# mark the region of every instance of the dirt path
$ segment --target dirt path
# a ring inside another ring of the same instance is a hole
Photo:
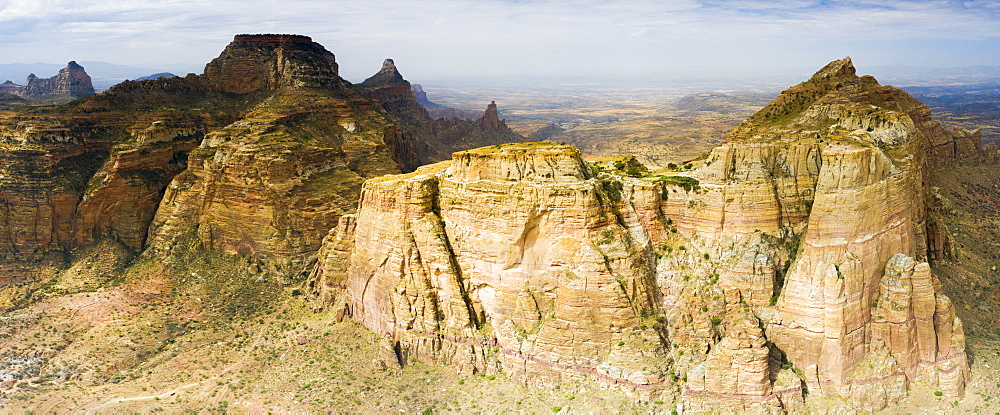
[[[215,382],[224,375],[231,372],[240,367],[250,358],[250,352],[244,352],[239,360],[235,362],[213,376],[203,380],[183,385],[160,394],[117,398],[109,400],[89,409],[83,411],[88,414],[98,414],[110,407],[116,404],[135,401],[157,399],[165,399],[176,395],[178,392],[211,382]],[[244,348],[244,350],[253,350],[256,345],[260,344],[267,327],[266,325],[262,325],[254,335],[253,341],[249,347]]]
[[[205,383],[208,380],[203,380],[203,381],[187,384],[158,395],[152,395],[123,398],[118,398],[107,401],[93,408],[86,410],[86,414],[95,414],[100,413],[109,406],[120,403],[134,401],[154,399],[165,399],[175,395],[179,392]]]

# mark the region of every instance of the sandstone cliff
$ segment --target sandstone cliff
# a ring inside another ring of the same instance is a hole
[[[0,256],[12,261],[42,258],[47,252],[72,250],[106,236],[137,252],[148,249],[147,256],[168,255],[179,244],[295,264],[295,272],[286,267],[282,274],[293,276],[303,273],[318,251],[324,235],[336,225],[340,216],[354,211],[364,179],[414,168],[428,158],[425,149],[452,150],[475,147],[485,132],[478,122],[451,128],[458,137],[442,146],[433,142],[438,136],[420,130],[427,117],[418,103],[408,98],[395,107],[365,96],[384,98],[400,93],[412,98],[409,84],[389,65],[385,72],[394,72],[370,85],[356,87],[339,77],[334,55],[308,37],[297,35],[237,35],[219,56],[207,64],[203,75],[122,82],[101,94],[78,100],[59,108],[26,108],[0,114],[0,221]],[[54,82],[75,93],[83,70],[73,63]],[[419,114],[418,120],[405,117],[407,113]],[[498,128],[497,119],[485,124]],[[373,94],[385,87],[386,94]]]
[[[537,144],[497,146],[454,154],[453,161],[366,182],[357,216],[349,218],[328,235],[313,286],[323,299],[383,336],[400,363],[408,356],[477,371],[502,369],[523,382],[588,376],[648,394],[673,398],[688,410],[789,410],[802,406],[805,396],[854,399],[856,409],[877,410],[905,395],[908,382],[918,381],[937,386],[951,396],[961,396],[968,375],[962,326],[925,262],[944,255],[948,234],[932,216],[927,162],[946,162],[963,134],[947,132],[929,117],[928,109],[904,92],[857,75],[849,58],[829,64],[807,81],[788,90],[740,126],[694,171],[673,176],[630,178],[589,170],[572,147]]]
[[[718,255],[719,285],[740,291],[740,297],[760,315],[767,337],[786,361],[801,370],[811,395],[841,397],[859,396],[859,385],[867,385],[905,374],[907,379],[936,383],[939,378],[930,374],[939,369],[960,372],[951,383],[962,383],[967,375],[963,349],[917,359],[912,349],[882,338],[884,332],[873,330],[873,303],[880,297],[878,287],[894,254],[924,259],[944,255],[928,248],[928,241],[948,238],[929,219],[927,203],[930,199],[927,161],[951,157],[936,144],[956,139],[931,120],[926,107],[896,88],[880,86],[872,77],[857,77],[849,58],[831,63],[808,81],[786,90],[773,102],[728,135],[727,143],[716,149],[697,173],[703,194],[676,198],[665,209],[683,235],[712,256]],[[889,354],[902,365],[886,374],[859,371],[877,339],[885,342]],[[872,392],[863,407],[876,410],[900,395]],[[963,338],[959,324],[934,327],[941,338]],[[944,321],[954,319],[954,311],[942,310]],[[960,386],[949,387],[960,395]]]
[[[15,84],[8,80],[4,84],[0,84],[0,93],[4,93],[16,95],[36,101],[55,103],[61,103],[71,101],[75,99],[96,94],[95,93],[90,76],[86,73],[85,69],[74,61],[70,61],[65,68],[61,69],[53,78],[40,78],[33,74],[29,75],[24,86]]]
[[[108,234],[137,252],[147,246],[147,237],[165,249],[176,239],[194,233],[205,246],[230,251],[292,254],[315,251],[323,234],[336,223],[337,215],[353,209],[363,177],[399,171],[383,138],[394,123],[377,105],[349,89],[337,75],[333,55],[304,37],[275,35],[237,36],[224,53],[206,67],[206,75],[124,82],[101,94],[80,100],[56,111],[28,108],[0,116],[0,157],[4,172],[0,180],[1,255],[13,261],[41,257],[47,252],[70,250]],[[158,207],[165,192],[171,201],[185,199],[193,205]],[[222,226],[218,220],[262,224],[261,228]],[[174,186],[167,188],[176,175],[187,170]],[[204,192],[196,195],[181,184]]]
[[[614,177],[596,178],[571,146],[541,143],[490,147],[455,154],[454,161],[424,167],[406,176],[390,176],[366,182],[352,236],[341,226],[330,242],[347,238],[353,240],[346,278],[336,281],[328,275],[344,268],[342,254],[331,255],[318,275],[324,297],[346,299],[353,317],[390,340],[402,356],[458,365],[466,370],[492,372],[499,368],[526,383],[591,376],[649,391],[662,391],[668,378],[663,326],[654,319],[659,310],[659,295],[655,288],[652,252],[635,209],[630,204],[622,181]]]

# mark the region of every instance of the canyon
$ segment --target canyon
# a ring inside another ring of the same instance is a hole
[[[850,57],[832,62],[727,133],[722,143],[687,166],[649,171],[632,157],[590,161],[572,144],[527,141],[508,126],[494,101],[480,114],[427,110],[422,89],[406,80],[390,58],[377,73],[357,85],[341,78],[334,54],[302,35],[238,35],[199,75],[131,81],[59,107],[31,106],[0,112],[0,268],[0,303],[11,323],[3,332],[0,398],[49,384],[103,396],[96,388],[176,385],[172,392],[134,396],[137,401],[172,396],[188,388],[207,391],[171,405],[177,410],[217,397],[210,385],[237,370],[248,373],[227,386],[231,395],[254,375],[294,376],[280,365],[323,364],[303,371],[320,380],[295,384],[300,392],[335,374],[325,367],[354,362],[337,376],[370,366],[376,375],[449,370],[464,378],[507,379],[513,384],[545,388],[576,384],[622,394],[624,400],[681,412],[877,411],[901,403],[920,386],[958,402],[972,378],[964,323],[940,264],[959,264],[963,245],[949,229],[948,192],[935,186],[938,169],[962,163],[990,167],[1000,161],[996,147],[983,147],[981,133],[943,128],[919,100],[856,72]],[[131,408],[129,399],[77,402],[48,394],[49,410]],[[244,409],[303,410],[304,400],[279,408],[256,400]],[[222,367],[205,363],[237,351],[242,357]],[[361,364],[344,357],[355,349],[375,358]],[[599,410],[638,409],[594,403]],[[203,377],[178,376],[177,366]],[[350,347],[335,359],[328,352]],[[51,311],[75,309],[70,317]]]

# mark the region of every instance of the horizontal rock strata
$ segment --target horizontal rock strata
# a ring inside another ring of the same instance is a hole
[[[456,153],[454,162],[426,167],[406,176],[391,176],[365,182],[346,285],[354,318],[373,330],[394,339],[404,351],[425,360],[449,362],[484,371],[492,370],[490,364],[497,361],[508,374],[526,382],[591,376],[636,387],[659,388],[663,381],[662,329],[653,318],[659,306],[653,280],[652,253],[636,214],[623,199],[620,182],[596,179],[571,146],[551,145],[524,146],[513,145]]]
[[[603,172],[600,165],[586,166],[574,148],[548,143],[496,146],[455,153],[452,161],[422,168],[411,174],[367,180],[357,215],[329,234],[314,284],[326,303],[346,308],[353,318],[385,337],[400,362],[411,356],[425,361],[454,364],[471,371],[502,370],[527,383],[588,377],[670,399],[687,411],[784,411],[802,408],[808,396],[854,400],[850,407],[876,411],[904,396],[911,381],[937,385],[950,396],[962,396],[968,372],[961,325],[925,260],[948,254],[948,233],[933,216],[927,164],[947,158],[938,142],[959,142],[969,134],[949,133],[929,118],[926,107],[899,90],[856,75],[849,59],[833,62],[804,83],[791,88],[735,130],[696,170],[633,179]]]

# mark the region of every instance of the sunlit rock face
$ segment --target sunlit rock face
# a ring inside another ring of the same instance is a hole
[[[237,35],[218,58],[206,65],[205,74],[195,79],[195,87],[250,97],[267,97],[236,121],[207,133],[187,157],[187,169],[174,178],[166,190],[149,231],[152,250],[163,253],[192,235],[203,247],[243,255],[253,254],[264,257],[308,258],[317,252],[323,237],[337,224],[339,217],[354,210],[363,179],[401,171],[387,142],[395,125],[391,118],[339,77],[334,55],[304,35]]]
[[[590,375],[641,388],[661,388],[666,367],[662,327],[654,320],[660,306],[654,280],[654,256],[638,216],[628,201],[620,180],[596,178],[573,146],[541,143],[501,146],[456,153],[453,161],[425,167],[405,176],[391,176],[366,182],[355,228],[353,252],[347,272],[346,291],[353,317],[374,331],[392,338],[404,355],[459,365],[470,370],[491,372],[498,368],[526,382],[577,378]]]
[[[949,162],[941,144],[967,138],[969,133],[948,133],[929,118],[926,107],[900,90],[857,76],[849,58],[829,64],[806,82],[792,87],[740,126],[693,171],[643,178],[620,177],[587,167],[572,147],[549,144],[497,146],[456,153],[452,161],[365,182],[358,214],[337,226],[324,243],[325,260],[313,284],[326,301],[386,338],[401,363],[408,357],[457,365],[471,371],[503,370],[527,383],[588,377],[673,400],[689,411],[795,410],[810,396],[851,399],[850,407],[875,411],[904,396],[911,381],[936,384],[950,396],[961,396],[968,373],[961,325],[926,262],[946,254],[948,234],[929,212],[928,162]]]

